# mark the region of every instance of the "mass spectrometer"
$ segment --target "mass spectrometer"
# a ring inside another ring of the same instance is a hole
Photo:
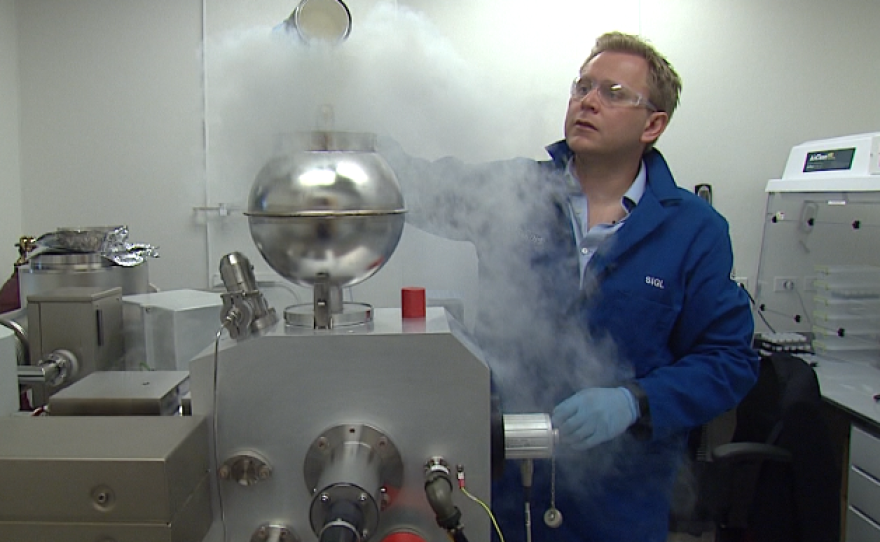
[[[289,281],[313,288],[313,302],[277,309],[269,306],[256,286],[252,265],[240,252],[224,255],[219,267],[226,291],[215,314],[216,340],[189,363],[186,387],[179,378],[161,379],[162,371],[116,372],[115,387],[130,391],[114,396],[94,374],[49,398],[49,416],[0,419],[0,501],[40,502],[41,495],[53,494],[52,506],[0,508],[0,537],[4,540],[116,540],[233,542],[257,540],[439,542],[449,539],[488,542],[491,523],[479,501],[491,502],[490,481],[505,459],[521,460],[525,474],[531,461],[553,456],[557,438],[547,413],[503,415],[492,398],[489,369],[480,351],[442,308],[427,308],[422,317],[406,318],[402,311],[342,300],[341,289],[375,275],[392,254],[402,231],[405,207],[395,175],[375,151],[373,134],[319,131],[289,136],[286,150],[263,167],[251,188],[247,215],[253,240],[269,265]],[[191,392],[191,416],[108,416],[107,401],[130,408],[135,389],[160,389],[157,397],[138,399],[158,414],[167,414],[175,396]]]

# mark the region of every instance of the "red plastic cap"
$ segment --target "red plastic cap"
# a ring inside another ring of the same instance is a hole
[[[426,292],[424,287],[405,287],[401,289],[402,309],[402,318],[425,318],[426,314]]]
[[[426,542],[423,538],[414,533],[406,531],[401,531],[392,533],[385,537],[382,542]]]

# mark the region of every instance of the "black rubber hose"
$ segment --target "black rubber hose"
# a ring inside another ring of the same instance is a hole
[[[359,506],[351,502],[345,500],[334,503],[331,507],[327,516],[327,521],[325,524],[335,521],[340,521],[349,525],[331,525],[326,527],[321,531],[320,538],[320,542],[357,542],[360,538],[355,531],[360,532],[363,528],[364,518],[363,513]]]
[[[333,525],[324,529],[321,533],[320,542],[358,542],[359,538],[351,529],[341,525]]]
[[[425,490],[427,499],[431,507],[435,514],[438,525],[448,531],[452,531],[460,528],[461,511],[454,504],[452,498],[452,483],[448,475],[439,472],[435,472],[428,475],[425,484]]]

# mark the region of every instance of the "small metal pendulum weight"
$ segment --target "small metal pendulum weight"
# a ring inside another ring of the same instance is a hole
[[[544,514],[543,518],[546,525],[551,528],[557,528],[561,526],[563,519],[561,512],[556,507],[556,460],[554,455],[551,459],[551,496],[550,507]]]

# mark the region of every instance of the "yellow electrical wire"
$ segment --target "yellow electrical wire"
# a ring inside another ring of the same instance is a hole
[[[490,518],[495,529],[498,535],[501,542],[505,542],[503,535],[499,526],[492,512],[488,506],[482,501],[478,498],[472,495],[465,487],[460,487],[461,490],[468,498],[477,503],[484,509]]]

